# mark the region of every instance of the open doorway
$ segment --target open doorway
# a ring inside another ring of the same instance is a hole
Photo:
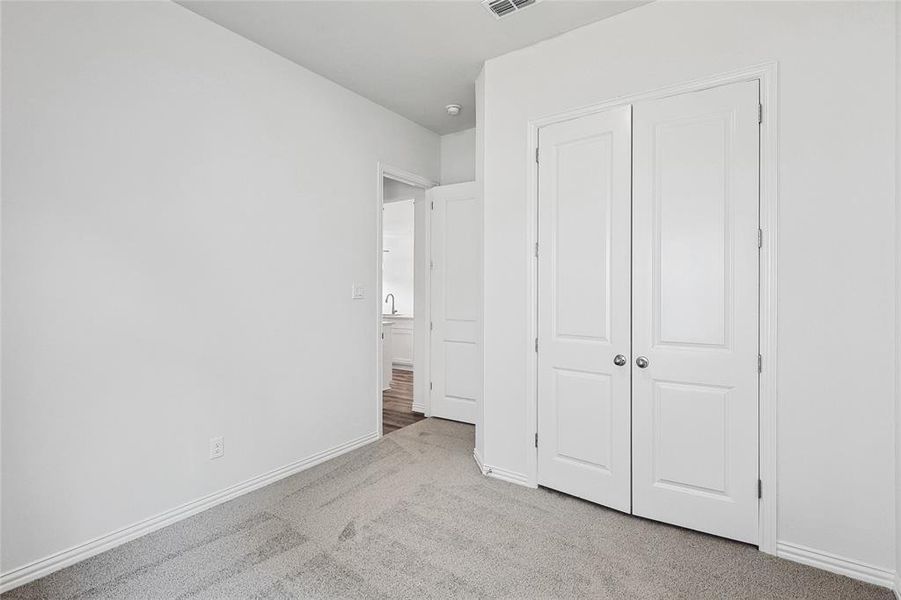
[[[428,318],[428,210],[425,197],[427,183],[390,172],[386,168],[381,179],[381,258],[379,274],[380,282],[380,375],[381,387],[380,426],[383,435],[419,421],[428,415],[427,392],[423,387],[428,382]]]
[[[377,333],[377,430],[385,435],[428,416],[474,424],[479,420],[482,382],[481,323],[481,247],[480,194],[475,181],[439,186],[418,176],[381,166],[378,181],[378,242],[377,277],[379,294],[376,303]],[[412,260],[412,286],[409,280]]]

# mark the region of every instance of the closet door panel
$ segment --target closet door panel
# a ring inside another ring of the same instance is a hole
[[[633,416],[633,512],[642,516],[751,543],[757,542],[758,415],[758,85],[755,80],[634,105],[633,222]]]
[[[629,366],[613,364],[618,353],[628,362],[630,337],[629,316],[630,206],[630,107],[625,107],[541,128],[539,144],[538,374],[538,479],[540,484],[626,512],[630,511]]]

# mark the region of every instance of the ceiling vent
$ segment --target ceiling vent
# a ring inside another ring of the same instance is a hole
[[[508,16],[535,4],[539,0],[482,0],[482,4],[498,19]]]

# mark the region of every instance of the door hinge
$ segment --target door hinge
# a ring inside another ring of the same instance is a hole
[[[538,434],[536,431],[534,439],[535,448],[538,448]]]
[[[763,233],[761,228],[758,228],[758,249],[761,249],[762,247]]]
[[[539,247],[538,242],[536,242],[534,248],[534,255],[537,259],[539,255]]]
[[[434,269],[434,262],[431,260],[430,259],[429,265],[429,269],[432,270]]]
[[[758,499],[762,499],[762,481],[758,478],[757,485],[757,495]]]
[[[431,200],[430,205],[431,210],[434,210],[434,201],[432,201]]]
[[[758,123],[762,125],[763,112],[762,103],[758,103]]]
[[[538,163],[539,163],[539,149],[536,145],[535,152],[535,162]]]
[[[429,330],[432,331],[433,329],[433,323],[434,322],[430,321],[429,326]]]
[[[429,385],[429,389],[432,390],[433,388],[433,384],[430,380]]]
[[[536,354],[538,351],[538,339],[536,336],[534,346]]]
[[[762,355],[758,353],[757,362],[758,373],[762,373]]]

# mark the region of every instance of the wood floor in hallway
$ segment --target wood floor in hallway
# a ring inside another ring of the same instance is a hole
[[[424,415],[420,413],[414,413],[412,408],[413,402],[413,372],[394,368],[391,387],[383,392],[383,435],[424,419]]]

